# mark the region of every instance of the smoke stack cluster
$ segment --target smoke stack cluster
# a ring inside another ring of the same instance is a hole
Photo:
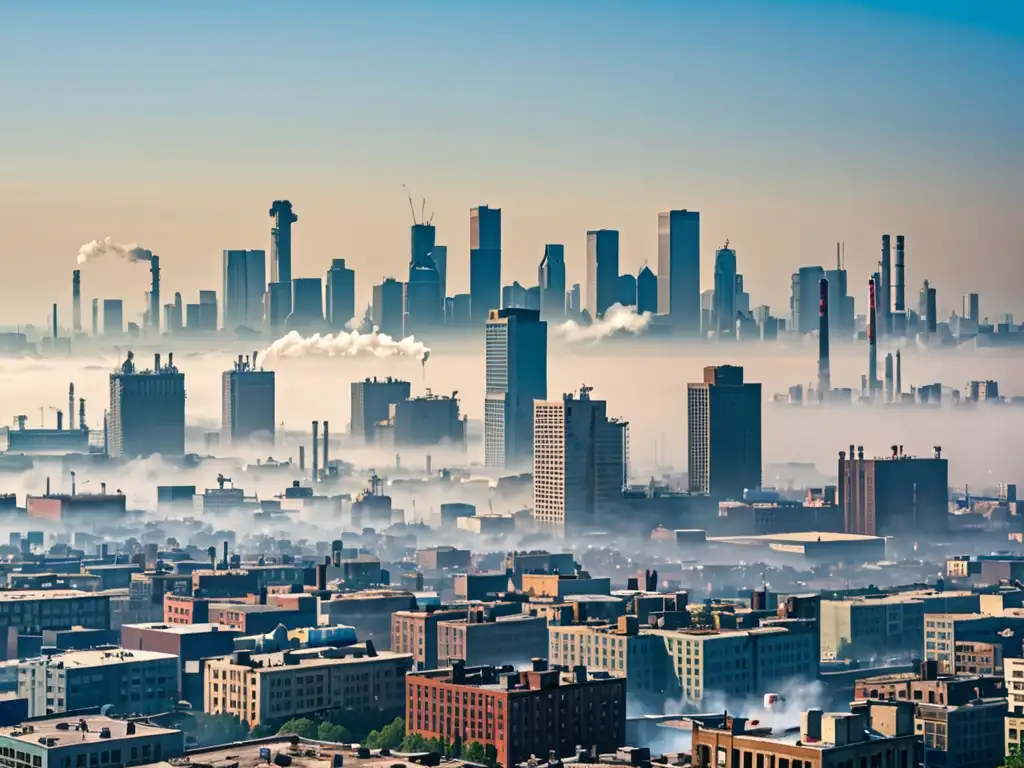
[[[829,285],[827,279],[822,278],[820,282],[819,317],[819,349],[818,372],[818,391],[819,399],[824,399],[826,393],[831,390],[830,376],[829,319],[828,291]]]

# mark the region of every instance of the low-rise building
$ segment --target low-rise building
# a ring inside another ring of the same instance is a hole
[[[490,614],[482,607],[474,607],[465,612],[462,618],[440,621],[437,625],[437,657],[441,664],[447,666],[454,660],[461,660],[467,666],[481,666],[511,663],[526,663],[536,657],[546,657],[548,646],[548,636],[547,623],[543,618],[520,614],[497,616]]]
[[[410,592],[395,590],[365,590],[363,591],[333,595],[331,600],[321,603],[321,613],[326,616],[326,621],[331,624],[341,624],[353,627],[361,641],[371,641],[378,650],[390,649],[391,633],[391,615],[397,611],[411,611],[416,609],[416,597]]]
[[[999,645],[1003,656],[1020,656],[1022,652],[1022,639],[1024,635],[1024,615],[989,616],[977,614],[928,613],[925,617],[924,659],[938,662],[939,673],[954,674],[957,669],[956,662],[957,646],[965,642],[981,642]]]
[[[639,629],[636,617],[623,615],[616,625],[549,625],[549,658],[552,664],[572,667],[581,664],[594,671],[600,671],[626,678],[629,694],[665,693],[667,683],[665,644],[661,637]],[[676,689],[674,683],[669,689]]]
[[[110,629],[110,600],[108,594],[84,592],[76,590],[30,590],[26,591],[0,591],[0,637],[6,637],[4,660],[17,657],[17,634],[26,630],[65,629],[78,626],[95,629]]]
[[[559,757],[569,756],[581,744],[596,746],[598,752],[613,751],[625,742],[626,680],[601,673],[590,673],[581,665],[570,671],[548,667],[546,660],[536,659],[530,671],[518,672],[512,667],[467,667],[459,663],[448,669],[411,673],[406,678],[406,730],[424,737],[468,744],[476,741],[492,753],[494,762],[504,766],[516,765],[535,755],[546,755],[552,751]]]
[[[585,574],[564,574],[526,573],[522,576],[522,591],[532,597],[544,597],[561,600],[571,595],[610,595],[610,579],[606,577],[591,577]]]
[[[466,616],[466,608],[438,609],[429,606],[426,610],[397,611],[391,615],[391,650],[397,653],[407,653],[413,656],[415,670],[436,669],[438,665],[438,622],[451,619],[458,619]]]

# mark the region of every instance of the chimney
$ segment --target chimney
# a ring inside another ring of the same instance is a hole
[[[159,372],[161,368],[161,358],[160,353],[154,353],[154,371]]]
[[[876,324],[877,320],[875,278],[870,278],[869,283],[869,306],[868,329],[869,357],[868,384],[869,398],[873,398],[878,385],[877,368]]]
[[[298,448],[299,455],[298,456],[299,467],[300,471],[305,471],[305,446],[301,444]]]
[[[168,368],[173,368],[173,352],[169,352],[168,355],[167,364]]]
[[[312,478],[314,483],[318,480],[319,438],[319,422],[314,420],[312,423]]]
[[[327,563],[318,563],[316,567],[316,589],[322,592],[327,590]]]
[[[48,476],[46,479],[46,487],[45,496],[49,497],[51,494],[50,478]]]
[[[820,281],[819,306],[819,348],[818,371],[818,395],[819,401],[824,400],[826,393],[831,390],[830,369],[829,307],[828,302],[828,291],[829,285],[827,279],[823,278]]]
[[[81,289],[80,270],[77,269],[73,271],[72,289],[73,299],[73,332],[76,334],[81,333],[82,329],[81,320]],[[73,425],[68,427],[73,430]]]
[[[897,349],[895,355],[895,397],[898,402],[901,398],[902,394],[901,358],[901,353],[899,349]]]
[[[150,261],[151,283],[151,288],[149,294],[150,301],[149,316],[149,326],[154,335],[159,335],[160,331],[160,277],[159,256],[153,255]]]
[[[229,561],[229,550],[228,552],[229,545],[227,539],[223,543],[223,564],[225,569],[229,568],[228,567]]]
[[[56,427],[57,431],[63,431],[63,410],[57,410],[56,415]]]
[[[69,423],[68,426],[69,430],[74,430],[74,408],[75,404],[74,385],[72,381],[69,386],[68,413],[68,419]]]
[[[328,471],[329,453],[329,427],[328,422],[326,419],[323,423],[323,470],[326,476]]]
[[[85,398],[79,398],[79,428],[87,431],[88,429],[86,422]]]
[[[258,353],[256,350],[253,350],[251,358],[251,370],[257,370],[256,365]]]
[[[58,337],[58,306],[55,302],[52,307],[52,337],[55,341]]]
[[[638,582],[638,577],[629,577],[627,580],[627,584],[626,589],[629,591],[639,591]]]
[[[898,312],[904,312],[906,308],[905,303],[905,287],[904,278],[905,256],[905,239],[904,235],[896,235],[895,290],[895,310]]]

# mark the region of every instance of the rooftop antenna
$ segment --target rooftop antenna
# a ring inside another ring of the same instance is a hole
[[[730,240],[727,238],[723,247],[723,249],[727,249],[729,248]]]
[[[842,259],[842,269],[845,270],[845,242],[843,241],[841,245],[842,245],[841,251]]]
[[[836,248],[836,258],[837,270],[842,270],[841,261],[841,254],[840,243],[841,242],[837,241]]]
[[[412,198],[407,186],[403,183],[402,185],[407,193],[408,200],[413,221],[414,226],[418,223],[416,219],[414,205]]]

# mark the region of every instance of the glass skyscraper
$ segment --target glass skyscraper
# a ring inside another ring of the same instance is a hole
[[[500,308],[501,292],[501,210],[482,206],[471,209],[470,222],[470,286],[472,323],[482,325],[488,321],[490,310]]]
[[[699,336],[701,331],[700,238],[700,213],[695,211],[677,210],[658,214],[658,312],[669,316],[672,325],[676,332],[689,336]]]

